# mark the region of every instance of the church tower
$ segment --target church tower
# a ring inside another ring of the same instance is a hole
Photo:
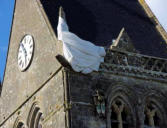
[[[5,73],[2,85],[0,101],[0,127],[3,128],[167,128],[167,121],[167,51],[167,34],[162,27],[147,5],[144,0],[139,1],[135,0],[131,1],[119,0],[75,0],[71,1],[67,0],[15,0],[15,6],[10,40]],[[84,74],[74,71],[69,64],[63,57],[63,51],[62,42],[57,39],[57,26],[59,10],[59,6],[62,6],[66,15],[66,19],[69,26],[70,31],[74,33],[83,39],[93,42],[97,45],[104,46],[106,51],[106,55],[103,62],[100,66],[99,71],[95,71],[89,74]]]

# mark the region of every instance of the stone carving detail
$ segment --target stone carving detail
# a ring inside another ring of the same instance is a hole
[[[145,117],[144,126],[147,127],[156,128],[160,128],[160,126],[162,122],[162,116],[159,110],[154,103],[149,103],[145,106],[145,110],[144,114],[145,112]]]
[[[116,50],[108,49],[106,50],[107,54],[105,58],[105,62],[101,64],[101,70],[109,72],[112,71],[110,72],[122,73],[122,72],[126,73],[130,74],[129,73],[141,76],[146,75],[144,76],[149,76],[155,78],[167,79],[167,60],[165,59],[158,58],[134,53],[118,51]]]
[[[114,100],[111,106],[111,128],[128,128],[129,124],[130,125],[128,121],[129,119],[130,121],[130,116],[129,116],[130,114],[127,106],[121,99],[117,98],[118,99]]]
[[[122,114],[124,107],[124,105],[120,100],[118,103],[117,101],[117,104],[115,101],[112,106],[113,106],[113,112],[115,112],[117,116],[117,120],[119,123],[118,124],[118,128],[123,128],[123,124],[121,123],[123,123],[122,118]],[[120,103],[120,106],[119,104],[120,101]]]
[[[37,102],[33,103],[33,104],[29,113],[28,118],[28,122],[27,120],[28,126],[28,127],[33,128],[42,128],[42,119],[43,121],[42,113],[39,106]]]
[[[128,35],[124,28],[122,28],[117,38],[110,47],[110,49],[115,49],[123,51],[127,51],[136,53],[137,51],[134,46],[132,41]]]
[[[148,122],[148,124],[153,127],[155,126],[155,122],[154,124],[155,121],[154,120],[156,109],[152,108],[154,109],[146,108],[146,115],[148,119],[149,124]]]

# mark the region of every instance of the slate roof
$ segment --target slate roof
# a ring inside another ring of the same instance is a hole
[[[58,9],[61,5],[64,8],[68,25],[69,25],[70,31],[76,34],[82,38],[93,42],[97,45],[105,46],[109,44],[113,39],[117,37],[122,27],[124,27],[130,37],[134,43],[135,48],[142,54],[159,57],[163,58],[167,58],[167,46],[164,40],[155,27],[154,23],[148,18],[144,10],[137,0],[41,0],[41,3],[55,32],[57,31]]]

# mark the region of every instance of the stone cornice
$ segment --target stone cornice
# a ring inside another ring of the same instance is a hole
[[[107,49],[106,52],[107,52],[104,63],[102,63],[100,67],[100,71],[109,72],[111,72],[115,74],[121,74],[133,76],[150,79],[162,80],[166,82],[167,82],[167,59],[164,59],[156,57],[148,56],[136,53],[127,52],[123,51],[119,51],[110,49]]]

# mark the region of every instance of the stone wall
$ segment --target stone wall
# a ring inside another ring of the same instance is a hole
[[[55,36],[52,32],[45,15],[42,11],[38,1],[30,0],[16,0],[12,27],[9,48],[6,67],[4,78],[2,86],[2,90],[0,100],[0,127],[10,128],[14,127],[15,120],[16,122],[16,126],[20,119],[23,124],[27,125],[28,115],[32,106],[34,102],[38,101],[37,106],[34,103],[34,111],[40,109],[39,113],[35,113],[40,115],[40,110],[43,114],[44,121],[47,117],[46,126],[44,127],[54,127],[55,123],[58,125],[63,127],[64,123],[64,111],[62,108],[62,104],[64,104],[64,98],[63,77],[61,73],[55,74],[56,72],[60,71],[61,66],[58,62],[55,57],[61,49],[57,48],[56,44],[57,40]],[[32,61],[30,67],[26,71],[22,72],[19,69],[17,62],[17,58],[19,45],[21,40],[25,35],[25,34],[29,34],[33,36],[35,44],[34,52]],[[54,112],[61,106],[60,112],[56,113]],[[56,117],[55,115],[61,115]],[[16,118],[18,118],[17,122]]]
[[[124,75],[117,75],[112,73],[100,72],[93,73],[89,75],[82,75],[68,70],[67,72],[68,76],[69,96],[70,101],[69,101],[72,105],[71,109],[69,110],[71,114],[70,118],[71,126],[73,128],[92,128],[90,127],[99,128],[111,128],[111,122],[110,118],[111,114],[111,103],[118,97],[125,101],[130,110],[131,119],[129,120],[132,128],[143,128],[144,124],[145,115],[144,114],[145,108],[150,101],[155,101],[155,104],[160,107],[158,108],[162,115],[161,125],[160,128],[164,128],[167,127],[166,121],[167,109],[167,88],[166,83],[163,83],[155,81],[142,79],[133,77],[129,77]],[[96,112],[95,106],[93,100],[93,96],[96,89],[97,89],[104,93],[106,105],[106,115],[100,118]]]
[[[61,128],[65,127],[66,123],[65,117],[64,106],[64,99],[65,91],[64,93],[63,75],[61,70],[60,69],[58,73],[57,71],[50,80],[42,86],[34,93],[28,98],[27,98],[21,106],[13,113],[11,113],[11,116],[7,119],[1,120],[5,122],[3,122],[0,127],[5,128],[18,128],[18,125],[17,127],[18,122],[22,122],[26,128],[36,128],[35,125],[36,124],[40,123],[44,128],[54,128],[55,126]],[[38,123],[38,114],[41,113],[41,115]],[[12,102],[13,104],[15,103],[13,102]]]

